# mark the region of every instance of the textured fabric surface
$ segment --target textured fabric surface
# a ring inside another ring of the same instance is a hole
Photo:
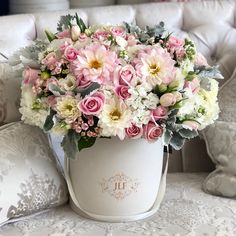
[[[203,132],[207,147],[208,152],[216,166],[216,170],[209,175],[204,182],[203,187],[206,192],[217,195],[229,197],[236,197],[236,123],[225,122],[221,121],[218,121],[214,124],[204,130],[206,131]]]
[[[219,116],[219,120],[223,121],[232,122],[236,122],[236,68],[232,76],[222,87],[219,93],[219,103],[220,109],[221,111]]]
[[[13,70],[13,68],[6,63],[0,63],[0,126],[4,124],[5,123],[9,123],[15,121],[19,121],[20,119],[20,114],[18,110],[19,109],[20,91],[20,86],[22,78],[18,76],[16,76],[17,72]]]
[[[115,224],[99,222],[88,220],[77,215],[72,211],[68,205],[54,209],[42,215],[31,217],[29,219],[5,226],[0,229],[1,236],[57,236],[141,236],[145,235],[156,236],[236,236],[236,202],[235,200],[214,196],[204,193],[201,189],[201,183],[207,174],[179,174],[167,174],[167,189],[165,197],[158,212],[150,218],[145,220],[128,223],[115,223]]]
[[[0,145],[1,149],[0,156],[0,225],[10,219],[27,215],[52,207],[60,205],[67,201],[67,187],[65,181],[57,171],[55,162],[46,137],[40,129],[20,123],[13,123],[0,127]]]

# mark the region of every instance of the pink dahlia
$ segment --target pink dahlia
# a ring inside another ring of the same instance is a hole
[[[99,84],[103,84],[107,82],[107,80],[111,80],[111,77],[114,70],[117,64],[117,57],[115,53],[107,49],[106,48],[105,46],[96,44],[97,45],[90,45],[80,50],[81,54],[77,55],[77,59],[73,62],[73,69],[76,77],[80,77],[82,75],[88,80],[99,83]]]
[[[141,78],[143,82],[154,87],[154,86],[162,84],[162,83],[167,84],[171,83],[175,78],[175,62],[167,51],[160,47],[153,47],[155,48],[150,48],[142,50],[138,53],[137,58],[134,59],[134,63],[137,73]]]

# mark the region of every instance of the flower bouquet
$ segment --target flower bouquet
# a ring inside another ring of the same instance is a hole
[[[218,117],[219,109],[217,101],[218,83],[215,79],[223,78],[217,68],[209,66],[205,58],[197,52],[194,43],[189,39],[180,39],[165,31],[163,22],[153,27],[148,26],[144,29],[125,23],[119,26],[109,25],[95,25],[87,27],[77,14],[74,16],[62,16],[55,34],[46,31],[48,41],[36,41],[35,44],[20,50],[11,61],[13,65],[21,61],[24,65],[21,106],[22,120],[27,123],[38,126],[48,131],[62,135],[63,139],[61,144],[67,156],[74,158],[78,151],[93,146],[98,138],[110,138],[115,136],[122,140],[143,139],[147,142],[152,143],[162,138],[164,145],[169,145],[178,150],[183,146],[185,140],[198,136],[198,131],[213,123]]]

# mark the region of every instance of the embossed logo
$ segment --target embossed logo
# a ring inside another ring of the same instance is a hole
[[[128,176],[121,172],[113,176],[108,179],[106,179],[104,178],[101,183],[102,192],[106,192],[107,193],[118,200],[122,200],[133,192],[137,192],[137,189],[140,183],[138,183],[137,179],[132,179]]]

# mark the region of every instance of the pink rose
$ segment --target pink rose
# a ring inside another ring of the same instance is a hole
[[[95,38],[102,41],[108,40],[106,39],[111,35],[110,32],[106,31],[98,31],[94,33],[93,36]]]
[[[80,41],[84,41],[88,39],[88,37],[85,33],[81,33],[79,36],[78,40]]]
[[[186,128],[192,130],[198,130],[199,126],[199,123],[195,121],[191,120],[187,120],[182,123],[184,128]]]
[[[207,62],[206,58],[200,53],[198,53],[195,59],[194,64],[197,66],[204,66],[208,67],[209,65]]]
[[[200,87],[200,83],[198,79],[196,78],[195,78],[191,81],[186,81],[184,87],[185,88],[186,88],[190,89],[193,94],[195,94],[199,91]]]
[[[159,119],[165,119],[169,116],[167,116],[168,112],[168,109],[167,108],[162,106],[158,106],[156,109],[152,110],[152,116],[154,120],[155,121]]]
[[[77,50],[71,46],[67,46],[64,52],[64,54],[65,58],[69,61],[73,61],[77,59],[77,55],[79,54]]]
[[[50,71],[51,70],[52,70],[56,67],[57,57],[55,52],[50,52],[50,53],[46,55],[46,57],[42,60],[42,64],[46,65]]]
[[[172,106],[176,103],[176,96],[172,93],[165,93],[167,94],[163,94],[160,98],[160,103],[163,107],[167,107]]]
[[[183,47],[184,43],[184,41],[174,36],[170,36],[168,40],[168,47],[171,48],[178,48]]]
[[[133,139],[137,139],[141,137],[143,133],[143,128],[141,127],[135,126],[137,125],[132,124],[132,126],[128,128],[125,129],[126,135],[128,138]]]
[[[93,82],[91,80],[86,77],[82,75],[78,77],[76,81],[78,88],[83,88],[81,89],[86,88]]]
[[[40,71],[35,69],[32,69],[28,67],[29,68],[26,68],[23,72],[23,79],[24,77],[23,83],[25,84],[29,84],[34,85],[36,81],[39,77],[39,75]]]
[[[144,138],[148,140],[149,142],[153,142],[158,139],[158,138],[162,136],[163,132],[163,131],[162,127],[157,124],[153,123],[155,122],[149,121],[149,123],[148,124],[144,126]]]
[[[118,36],[125,37],[126,32],[124,27],[120,26],[116,26],[111,28],[111,32],[113,36]]]
[[[133,46],[137,44],[137,40],[134,35],[129,35],[127,39],[128,46]]]
[[[95,115],[99,113],[101,111],[105,101],[105,97],[103,93],[96,91],[87,96],[79,102],[78,107],[84,114],[89,115]]]
[[[49,90],[49,85],[52,84],[58,86],[59,86],[58,79],[57,81],[56,77],[52,77],[48,79],[47,79],[45,83],[46,83],[45,86],[46,84],[46,89]]]
[[[70,31],[69,30],[65,30],[65,31],[57,33],[57,37],[60,39],[65,38],[70,38]]]
[[[130,65],[126,65],[122,67],[120,66],[117,67],[114,73],[114,81],[115,85],[121,85],[130,86],[131,82],[135,79],[135,75],[136,73],[134,67]]]
[[[116,87],[115,90],[116,95],[120,98],[124,100],[125,99],[129,98],[130,96],[129,91],[128,93],[129,88],[128,86],[120,85]]]

